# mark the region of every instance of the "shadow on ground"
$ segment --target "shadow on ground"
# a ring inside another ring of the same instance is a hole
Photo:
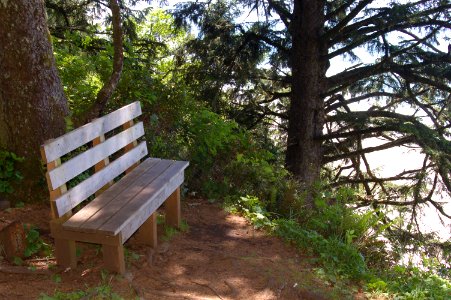
[[[114,291],[126,299],[311,299],[342,299],[343,297],[316,277],[311,265],[307,263],[307,258],[302,256],[294,249],[277,238],[253,229],[242,217],[228,214],[219,207],[204,200],[191,198],[183,202],[183,217],[189,225],[188,231],[176,235],[167,241],[161,240],[163,228],[159,227],[159,246],[155,250],[136,243],[133,237],[126,243],[127,271],[124,276],[111,275],[103,271],[100,247],[96,245],[79,244],[79,266],[74,270],[65,270],[53,269],[42,273],[16,274],[0,270],[0,299],[35,299],[43,294],[52,295],[57,291],[67,292],[86,289],[93,286],[103,285],[112,287]],[[42,205],[28,207],[0,213],[0,218],[18,219],[25,223],[32,223],[41,229],[41,234],[51,242],[48,236],[48,208]],[[55,261],[37,260],[37,269],[45,269]],[[0,266],[8,263],[0,261]]]

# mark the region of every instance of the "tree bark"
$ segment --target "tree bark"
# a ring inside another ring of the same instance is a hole
[[[322,135],[322,131],[324,124],[324,103],[321,94],[324,92],[327,64],[323,57],[327,54],[327,47],[322,38],[324,23],[324,8],[325,2],[320,0],[294,0],[293,19],[291,26],[292,42],[291,64],[292,68],[292,90],[290,106],[288,113],[288,134],[287,138],[286,167],[307,189],[307,205],[312,206],[311,186],[319,179],[322,158],[321,147],[321,140],[317,138]]]
[[[44,188],[41,183],[44,178],[40,161],[40,145],[46,140],[65,133],[65,125],[64,118],[68,111],[67,102],[60,79],[58,75],[47,25],[45,8],[43,0],[7,0],[0,2],[0,147],[13,152],[25,158],[19,169],[24,178],[21,183],[20,189],[16,188],[14,198],[23,201],[37,198],[43,195]]]

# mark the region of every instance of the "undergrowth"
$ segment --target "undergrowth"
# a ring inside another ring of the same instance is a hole
[[[48,295],[44,293],[41,294],[39,300],[67,300],[90,299],[98,299],[119,300],[123,299],[121,296],[114,292],[112,287],[110,283],[112,276],[106,271],[102,271],[101,276],[101,281],[98,286],[90,287],[86,286],[86,289],[82,290],[67,292],[56,290],[53,295]],[[61,278],[58,274],[58,276],[54,278],[55,283],[61,283]]]
[[[263,228],[280,237],[284,240],[294,245],[303,252],[312,256],[311,262],[316,264],[318,274],[334,284],[346,282],[357,284],[363,287],[367,295],[371,299],[451,299],[451,282],[448,277],[439,275],[436,271],[445,267],[437,261],[424,258],[422,268],[412,266],[390,265],[386,262],[381,265],[385,267],[369,267],[371,260],[381,257],[371,258],[371,251],[366,257],[363,253],[366,246],[375,244],[381,246],[385,243],[377,243],[380,233],[385,229],[387,225],[380,226],[375,230],[371,229],[377,227],[380,218],[364,212],[358,214],[340,203],[325,206],[322,201],[317,200],[317,209],[304,220],[283,217],[274,213],[270,213],[265,209],[264,202],[253,196],[247,196],[234,199],[229,197],[226,202],[226,210],[233,213],[239,213],[245,217],[257,228]],[[340,199],[339,195],[335,194],[333,199]],[[350,191],[338,191],[345,194]],[[382,247],[379,251],[385,251]]]

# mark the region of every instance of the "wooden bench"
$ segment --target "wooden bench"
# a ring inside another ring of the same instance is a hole
[[[52,218],[50,223],[51,233],[55,241],[55,254],[58,266],[76,268],[75,241],[101,244],[105,266],[108,270],[124,274],[125,268],[123,244],[136,232],[135,236],[141,242],[156,248],[157,242],[156,211],[165,201],[166,224],[179,227],[181,222],[180,201],[180,186],[184,180],[184,171],[189,162],[148,158],[142,161],[148,153],[145,141],[137,142],[144,134],[143,122],[134,123],[134,119],[142,114],[139,102],[135,102],[57,138],[46,142],[41,148],[42,157],[47,166],[47,182],[49,187]],[[65,184],[87,170],[93,169],[95,173],[68,190]],[[96,198],[75,213],[73,210],[94,193]],[[61,164],[61,157],[72,152],[75,156]],[[118,182],[113,181],[124,174]]]

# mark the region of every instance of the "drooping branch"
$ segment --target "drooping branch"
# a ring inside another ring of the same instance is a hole
[[[352,157],[367,153],[388,149],[406,144],[411,143],[415,141],[415,138],[412,136],[407,136],[397,140],[380,145],[379,146],[369,147],[359,150],[332,156],[323,157],[322,163],[327,163]]]
[[[372,0],[361,0],[356,6],[353,10],[348,13],[347,13],[346,17],[342,19],[339,23],[325,34],[324,38],[328,39],[336,35],[351,21],[369,4],[374,1]]]
[[[339,99],[337,98],[342,96],[343,100],[336,103],[334,103],[335,101],[331,103],[326,103],[325,111],[328,113],[337,109],[342,106],[346,104],[347,105],[372,98],[383,97],[400,97],[403,95],[393,93],[385,92],[374,92],[355,97],[350,99],[346,99],[341,95],[335,95],[337,96],[333,99]]]
[[[406,176],[404,175],[399,175],[399,174],[395,176],[385,177],[368,178],[358,179],[341,179],[331,184],[332,187],[339,186],[345,184],[353,184],[374,183],[380,183],[396,181],[412,180],[417,178],[416,174]]]
[[[425,9],[405,17],[402,21],[395,17],[397,13],[395,8],[381,8],[379,13],[362,20],[353,23],[345,27],[330,40],[333,45],[344,41],[357,34],[364,35],[368,35],[368,33],[376,31],[383,34],[397,30],[436,25],[446,28],[451,28],[451,26],[448,22],[430,18],[430,16],[436,13],[441,13],[445,12],[451,8],[451,4],[446,4],[438,7],[434,7],[430,9]],[[405,6],[405,7],[409,6],[413,8],[419,4],[417,3],[411,3]],[[423,17],[429,17],[426,19]]]

